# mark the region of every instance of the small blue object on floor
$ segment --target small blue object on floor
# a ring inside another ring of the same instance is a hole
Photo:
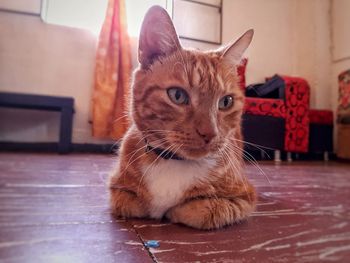
[[[155,248],[159,247],[159,242],[155,240],[150,240],[145,242],[145,246],[151,248]]]

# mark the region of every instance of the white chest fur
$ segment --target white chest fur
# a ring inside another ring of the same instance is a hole
[[[203,161],[199,162],[189,161],[167,160],[160,159],[158,163],[151,168],[144,166],[144,179],[152,198],[150,213],[150,216],[154,218],[161,218],[168,209],[176,205],[188,189],[198,183],[198,182],[206,179],[209,173],[209,169],[214,166],[213,161]]]

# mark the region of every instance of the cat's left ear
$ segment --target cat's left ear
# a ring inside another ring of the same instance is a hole
[[[157,58],[165,55],[169,55],[174,52],[181,49],[181,46],[178,37],[171,19],[168,14],[166,10],[159,6],[152,6],[146,14],[142,25],[140,34],[139,43],[138,59],[142,67],[146,68],[154,62]]]
[[[249,29],[251,30],[246,31],[237,41],[232,44],[228,46],[221,52],[221,56],[230,63],[234,64],[235,65],[239,64],[246,49],[247,49],[251,42],[254,34],[254,29]]]

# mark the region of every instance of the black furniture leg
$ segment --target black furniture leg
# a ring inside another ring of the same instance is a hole
[[[72,127],[73,109],[69,107],[63,107],[61,111],[60,124],[60,132],[59,137],[58,152],[61,154],[67,153],[71,151],[71,145]]]

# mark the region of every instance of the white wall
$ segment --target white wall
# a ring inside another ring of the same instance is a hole
[[[267,0],[263,1],[251,0],[223,0],[223,42],[227,43],[238,37],[249,28],[255,28],[255,37],[247,53],[249,59],[247,83],[261,82],[266,77],[276,73],[303,76],[308,80],[311,86],[311,106],[315,108],[335,108],[335,73],[348,66],[347,62],[332,62],[330,47],[331,43],[330,16],[331,0]],[[54,95],[73,96],[76,101],[76,113],[74,119],[73,142],[102,142],[92,138],[89,121],[91,92],[92,92],[95,52],[97,37],[88,31],[59,26],[45,24],[37,17],[12,14],[0,12],[0,90]],[[0,125],[8,128],[0,128],[0,138],[33,141],[51,141],[57,138],[57,116],[51,113],[41,113],[40,117],[29,112],[9,113],[0,108]],[[217,46],[182,40],[183,45],[203,49],[214,48]],[[336,0],[343,3],[334,10],[345,10],[350,1]],[[136,55],[137,39],[133,38],[133,61],[137,63]],[[16,119],[16,123],[10,120]]]
[[[74,142],[87,142],[96,141],[91,136],[89,120],[90,106],[93,79],[95,52],[97,37],[88,31],[46,24],[42,22],[40,17],[0,12],[0,90],[4,91],[65,96],[75,97],[75,108],[73,138]],[[42,113],[38,115],[28,111],[15,112],[0,108],[0,125],[5,128],[0,128],[0,139],[28,141],[53,141],[58,139],[58,115],[53,113]]]
[[[95,34],[98,35],[102,24],[103,23],[108,2],[108,0],[71,0],[67,1],[57,0],[43,0],[43,5],[41,15],[42,19],[47,23],[66,26],[90,30]]]
[[[27,1],[29,0],[1,0],[0,7],[2,9],[7,10],[16,11],[34,14],[40,14],[41,4],[42,0],[33,0]]]

